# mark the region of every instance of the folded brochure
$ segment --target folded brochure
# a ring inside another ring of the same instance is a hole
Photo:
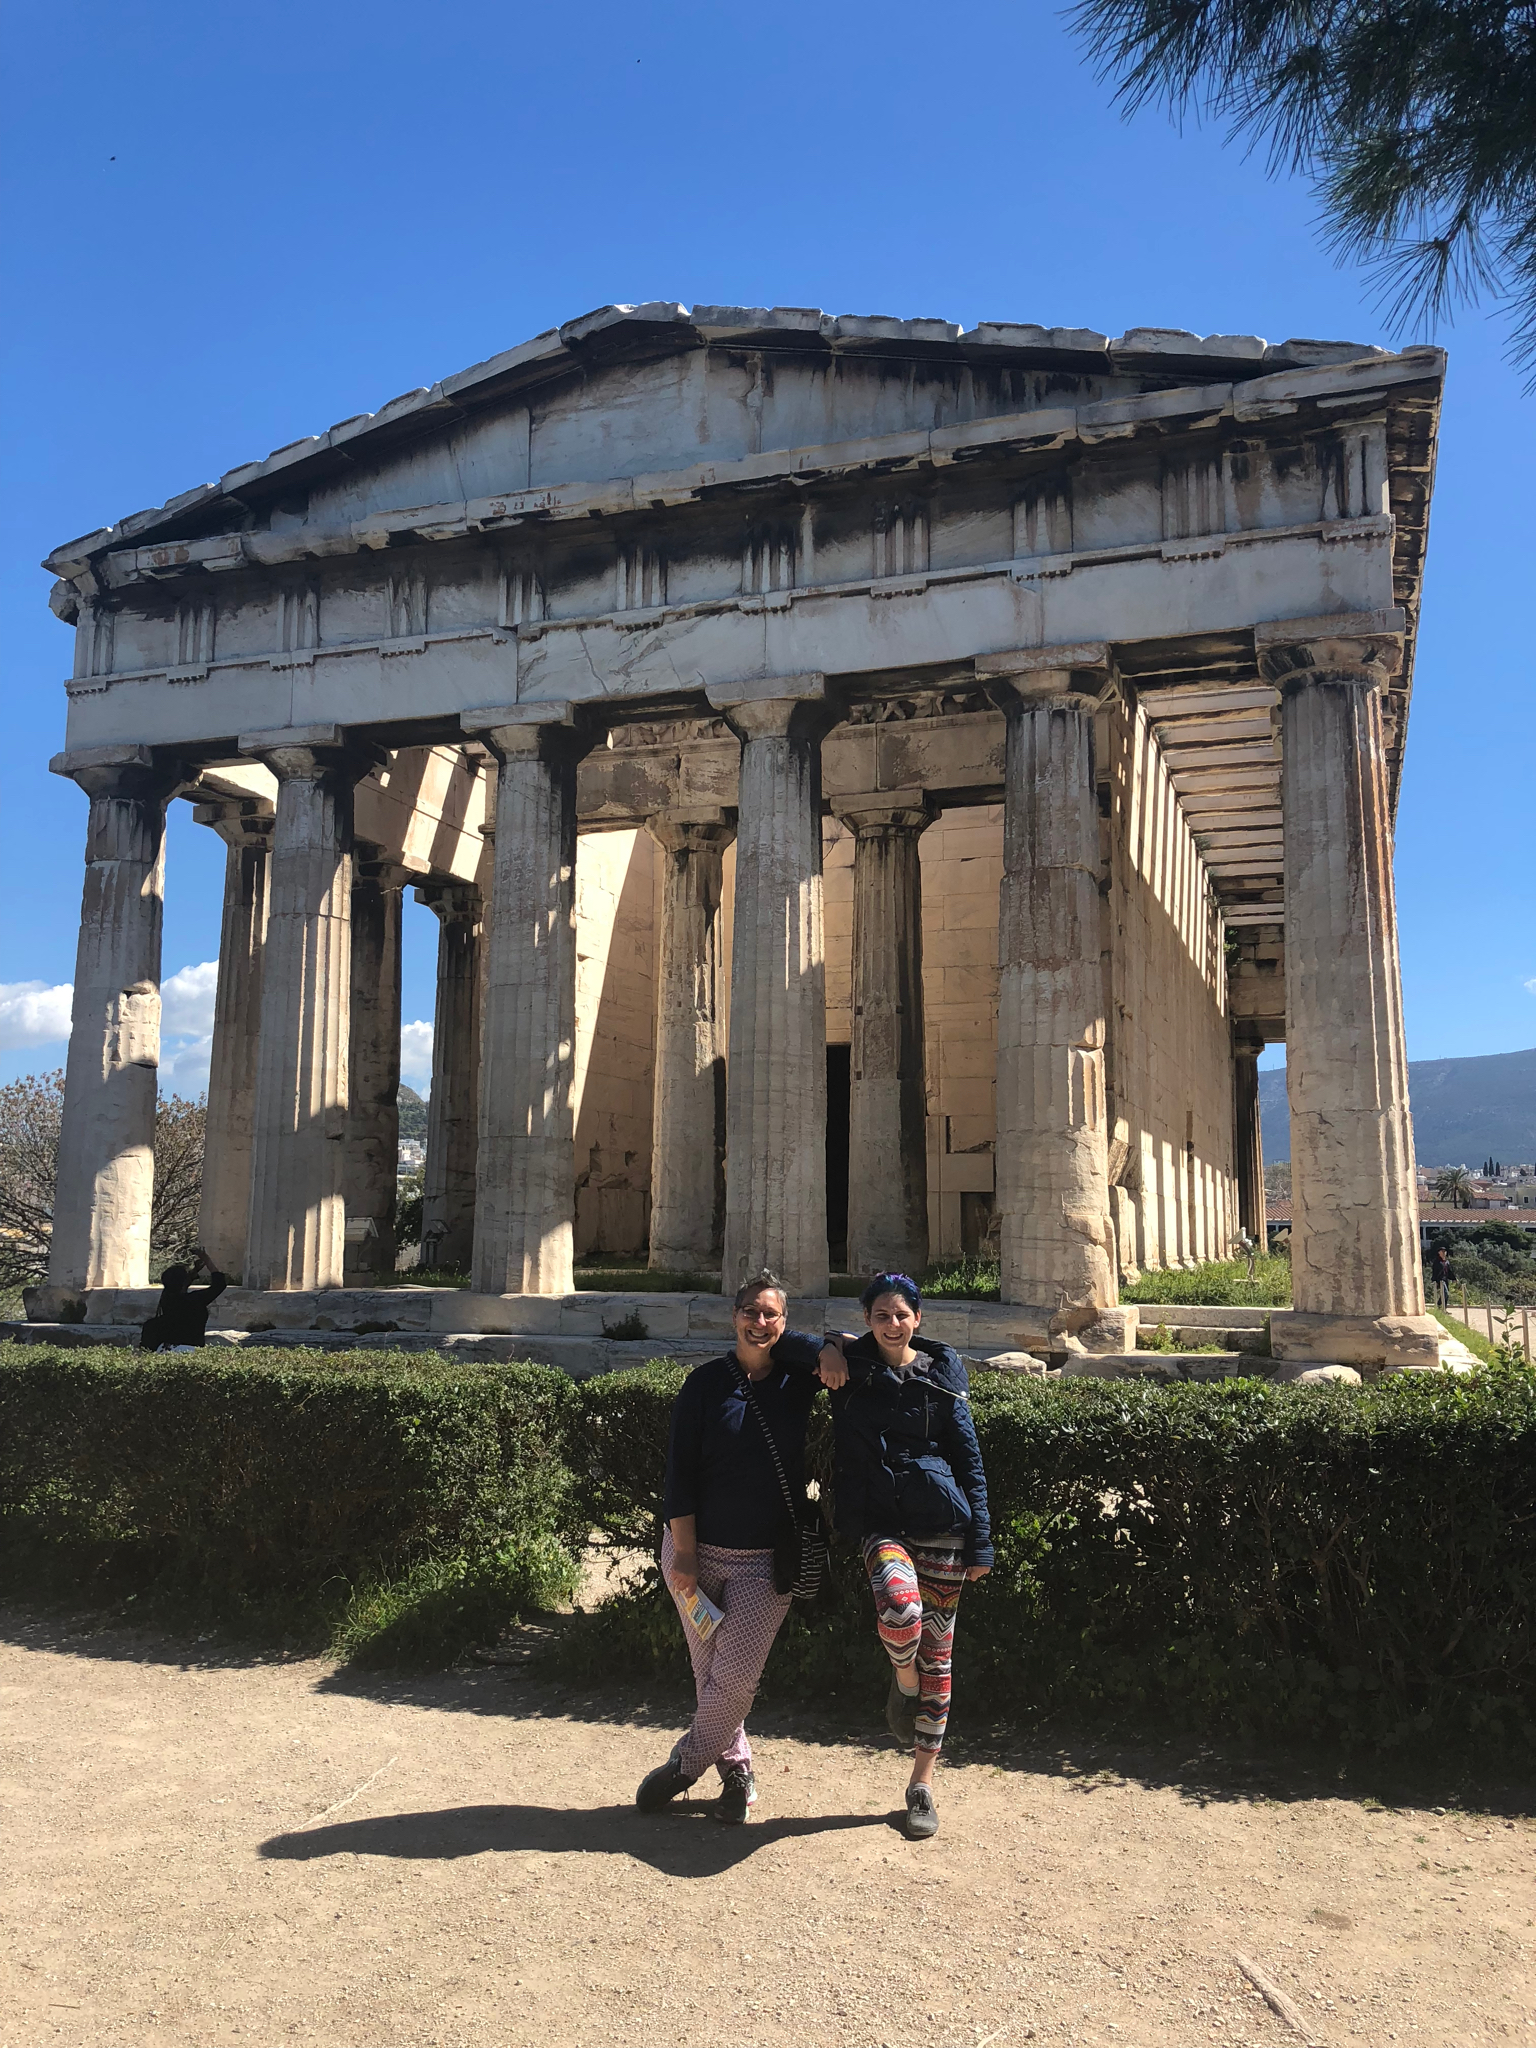
[[[724,1618],[723,1610],[697,1589],[680,1596],[680,1604],[689,1622],[701,1639],[708,1639]]]

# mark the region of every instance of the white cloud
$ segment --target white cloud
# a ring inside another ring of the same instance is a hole
[[[193,1101],[208,1089],[212,1039],[210,1034],[166,1047],[163,1042],[158,1077],[158,1089],[161,1095],[174,1094]]]
[[[217,961],[185,966],[162,982],[162,1032],[170,1036],[205,1036],[212,1032],[218,973]]]
[[[1523,982],[1526,990],[1536,996],[1536,976]]]
[[[432,1068],[433,1027],[431,1023],[417,1021],[403,1024],[401,1030],[401,1079],[419,1093],[425,1095],[429,1092]]]
[[[39,979],[15,983],[0,983],[0,1050],[15,1050],[61,1042],[69,1038],[71,1023],[72,984],[50,986]]]

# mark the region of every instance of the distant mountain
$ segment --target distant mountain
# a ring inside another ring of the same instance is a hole
[[[1414,1120],[1417,1162],[1430,1166],[1464,1163],[1476,1169],[1490,1155],[1509,1165],[1536,1160],[1536,1050],[1532,1049],[1499,1055],[1417,1062],[1409,1064],[1409,1088]],[[1260,1096],[1265,1160],[1289,1160],[1291,1151],[1284,1068],[1260,1073]]]
[[[412,1089],[402,1083],[398,1092],[398,1129],[400,1138],[426,1141],[428,1109],[426,1101]]]

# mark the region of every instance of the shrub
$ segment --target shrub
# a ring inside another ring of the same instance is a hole
[[[582,1528],[561,1445],[576,1392],[565,1375],[539,1366],[468,1364],[435,1354],[253,1350],[163,1354],[0,1345],[0,1528],[11,1578],[71,1585],[78,1591],[133,1589],[222,1618],[262,1621],[313,1637],[344,1616],[353,1648],[363,1641],[371,1614],[376,1631],[440,1656],[480,1634],[487,1604],[545,1597],[556,1582],[573,1586]]]
[[[972,1392],[991,1493],[998,1558],[992,1576],[966,1591],[958,1642],[961,1711],[1058,1711],[1322,1739],[1337,1746],[1473,1739],[1527,1746],[1536,1727],[1536,1373],[1504,1369],[1467,1377],[1403,1376],[1361,1391],[1282,1388],[1256,1380],[1157,1389],[1125,1382],[1050,1385],[978,1374]],[[626,1546],[656,1543],[669,1408],[681,1369],[653,1366],[582,1387],[577,1466],[594,1526]],[[793,1611],[765,1673],[765,1695],[825,1699],[852,1684],[874,1694],[883,1671],[858,1560],[842,1545],[821,1602]],[[565,1640],[570,1668],[600,1673],[623,1659],[683,1670],[680,1629],[654,1573],[647,1585],[601,1609]],[[830,1429],[819,1403],[810,1440],[811,1465],[825,1484]]]

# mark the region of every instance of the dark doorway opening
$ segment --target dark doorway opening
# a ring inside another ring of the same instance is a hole
[[[832,1270],[846,1270],[847,1254],[851,1085],[851,1046],[847,1044],[827,1045],[826,1193],[829,1259]]]

